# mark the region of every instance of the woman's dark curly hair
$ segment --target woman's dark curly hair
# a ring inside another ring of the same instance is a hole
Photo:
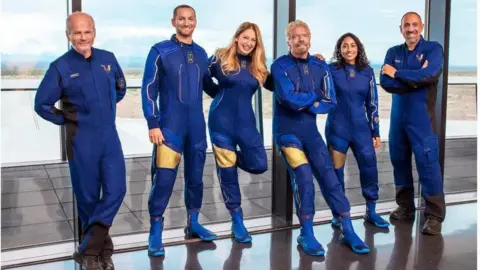
[[[342,68],[344,68],[346,63],[341,54],[341,47],[343,40],[347,37],[351,37],[355,42],[357,46],[357,55],[355,59],[355,65],[357,70],[362,70],[368,67],[370,64],[367,58],[364,47],[360,40],[357,36],[352,33],[344,33],[338,40],[336,44],[334,53],[331,61],[336,63],[337,67]]]

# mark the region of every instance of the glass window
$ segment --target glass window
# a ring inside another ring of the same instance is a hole
[[[451,193],[477,190],[477,93],[477,37],[478,33],[476,22],[477,7],[475,0],[453,0],[451,4],[449,64],[449,71],[447,95],[447,116],[446,136],[444,189],[445,193]]]
[[[73,227],[68,223],[73,208],[70,202],[73,193],[61,189],[68,185],[62,170],[63,165],[37,165],[18,167],[7,166],[20,163],[42,163],[60,160],[60,128],[40,118],[33,110],[34,106],[35,91],[50,63],[68,50],[68,42],[65,36],[65,19],[67,15],[67,1],[49,0],[44,1],[6,0],[2,2],[1,18],[8,27],[2,27],[2,70],[1,77],[2,147],[1,151],[2,161],[2,226],[2,254],[4,261],[10,258],[7,251],[17,248],[25,248],[47,244],[54,244],[73,240]]]

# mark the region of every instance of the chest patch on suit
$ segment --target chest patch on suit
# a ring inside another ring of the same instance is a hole
[[[417,53],[416,58],[419,62],[421,62],[423,58],[423,54],[418,54]]]
[[[246,69],[247,68],[247,64],[245,60],[242,60],[241,63],[241,67],[242,69]]]
[[[193,63],[194,61],[193,53],[191,52],[187,52],[187,55],[188,63]]]
[[[101,65],[103,68],[105,72],[110,72],[111,68],[111,65],[109,64],[107,65]]]
[[[309,73],[308,65],[304,65],[303,67],[303,71],[305,75],[308,75]]]
[[[355,78],[356,74],[355,70],[353,69],[349,69],[349,77],[351,78]]]
[[[78,73],[73,73],[75,74],[71,74],[70,77],[70,78],[74,78],[80,76],[80,74]]]

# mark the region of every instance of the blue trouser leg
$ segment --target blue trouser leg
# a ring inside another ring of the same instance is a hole
[[[422,187],[422,195],[426,202],[425,213],[424,212],[426,218],[433,218],[443,222],[446,210],[443,189],[443,181],[439,161],[438,135],[434,134],[430,125],[418,125],[406,124],[405,129],[407,135],[412,147],[414,155],[420,182]]]
[[[151,256],[161,256],[165,254],[162,239],[162,235],[164,224],[164,220],[163,215],[167,206],[172,193],[174,184],[183,147],[183,136],[174,134],[170,129],[163,128],[162,132],[165,140],[162,145],[154,145],[152,157],[152,185],[149,197],[148,203],[150,218],[150,227],[148,253]]]
[[[192,115],[189,117],[192,119],[189,123],[185,146],[184,163],[185,191],[184,195],[185,199],[185,203],[187,210],[187,225],[184,229],[186,236],[197,237],[205,241],[211,241],[216,239],[216,235],[202,226],[198,221],[202,205],[203,193],[203,173],[206,155],[207,144],[206,139],[206,130],[205,121],[202,113],[191,111]]]
[[[349,141],[341,138],[332,133],[332,131],[327,129],[326,132],[326,137],[328,146],[330,153],[334,166],[334,171],[337,177],[341,184],[343,192],[345,193],[344,169],[345,167],[346,156],[349,146]],[[338,218],[339,214],[332,211],[333,218],[331,222],[334,227],[340,227],[340,221]]]
[[[249,128],[245,127],[239,129],[244,130],[240,134],[236,136],[240,149],[237,153],[237,165],[243,170],[249,173],[254,174],[261,174],[268,170],[268,161],[267,156],[261,135],[254,126]]]
[[[288,169],[290,176],[297,215],[300,221],[302,227],[301,232],[297,239],[297,243],[301,246],[305,253],[318,256],[324,254],[325,252],[321,244],[315,238],[313,230],[313,219],[315,211],[314,203],[315,195],[315,189],[313,183],[312,171],[301,142],[297,136],[293,135],[281,135],[276,138],[276,142],[280,149],[284,160]]]
[[[378,182],[378,173],[376,156],[369,130],[367,134],[359,132],[358,136],[353,138],[352,150],[357,161],[360,173],[360,180],[362,188],[362,194],[366,201],[366,213],[364,218],[378,227],[384,228],[389,226],[389,223],[377,214],[375,205],[378,198],[378,193],[379,189]]]
[[[80,218],[82,223],[83,239],[82,243],[79,247],[79,252],[88,255],[97,255],[103,246],[104,239],[120,207],[126,192],[126,180],[125,163],[120,141],[117,133],[114,128],[81,129],[71,133],[71,127],[67,127],[67,152],[69,156],[69,164],[71,173],[72,185],[77,202],[77,206]],[[99,194],[102,189],[102,195]],[[95,241],[95,245],[91,244]]]
[[[188,210],[195,209],[200,209],[202,205],[203,193],[203,175],[207,146],[205,133],[200,130],[189,131],[186,142],[184,152],[184,167],[185,189],[184,194],[186,207]]]
[[[312,165],[313,173],[318,182],[323,195],[332,212],[339,214],[339,219],[341,224],[341,228],[343,236],[343,242],[351,247],[354,252],[359,253],[367,253],[371,251],[362,240],[358,237],[353,228],[350,216],[350,204],[343,190],[340,182],[334,173],[332,160],[325,144],[321,136],[318,131],[305,138],[305,144],[307,151],[308,160]]]
[[[152,167],[154,167],[152,179],[152,187],[150,192],[148,204],[150,217],[154,218],[163,216],[165,210],[168,204],[171,194],[172,194],[179,163],[181,158],[181,154],[183,149],[183,136],[179,136],[167,129],[161,129],[165,140],[162,145],[155,145],[154,147],[152,159]]]
[[[225,135],[211,132],[212,145],[214,152],[216,162],[217,172],[224,202],[228,210],[233,210],[241,206],[241,195],[238,181],[237,166],[238,157],[236,152],[236,148],[232,138]]]
[[[350,209],[350,204],[344,193],[341,182],[338,180],[333,168],[333,164],[326,146],[321,136],[318,131],[310,135],[305,140],[305,144],[307,152],[307,156],[309,161],[312,166],[313,173],[317,180],[323,195],[332,212],[337,213],[340,215],[349,215]]]
[[[411,161],[412,151],[407,135],[404,130],[402,122],[395,125],[391,124],[389,135],[389,147],[390,159],[393,167],[394,181],[396,188],[396,201],[398,205],[407,209],[414,210],[415,207],[414,202],[414,192],[412,168],[412,159]]]

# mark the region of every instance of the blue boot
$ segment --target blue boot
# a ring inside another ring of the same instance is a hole
[[[198,221],[199,211],[197,210],[188,210],[187,223],[187,227],[185,227],[184,231],[187,236],[192,237],[199,238],[204,241],[211,241],[215,240],[217,236],[212,232],[208,230],[201,225],[200,225]]]
[[[149,238],[148,255],[154,257],[161,256],[165,255],[165,252],[164,247],[162,241],[162,233],[163,229],[164,221],[163,217],[152,217],[150,221],[151,226],[150,229]]]
[[[236,241],[240,243],[248,243],[252,241],[252,237],[249,234],[243,222],[243,213],[241,207],[239,207],[235,209],[230,211],[232,218],[232,233]]]
[[[340,218],[341,222],[341,229],[342,233],[341,238],[342,243],[347,245],[356,253],[363,254],[368,253],[370,252],[370,248],[361,240],[355,232],[352,225],[352,221],[350,217],[342,217]]]
[[[316,239],[313,232],[313,216],[308,217],[300,217],[301,228],[301,232],[297,239],[297,242],[302,248],[306,254],[316,256],[321,256],[325,254],[325,251],[320,243]]]
[[[385,220],[379,215],[376,213],[375,206],[376,206],[374,201],[368,201],[367,204],[367,208],[364,217],[365,220],[373,224],[377,227],[381,228],[385,228],[389,227],[390,223]]]

